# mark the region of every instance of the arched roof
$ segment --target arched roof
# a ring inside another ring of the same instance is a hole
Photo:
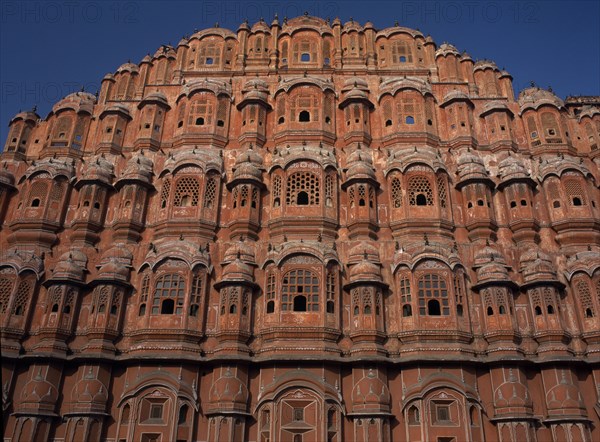
[[[317,87],[324,92],[328,90],[336,94],[335,88],[333,83],[328,79],[321,78],[315,76],[306,75],[302,76],[295,76],[287,78],[282,78],[278,85],[274,95],[276,95],[281,92],[289,93],[290,90],[297,86],[302,85],[309,85]]]
[[[140,271],[147,266],[154,270],[163,262],[169,259],[179,260],[187,264],[191,271],[199,265],[207,268],[211,273],[212,269],[209,252],[200,244],[182,238],[181,236],[179,240],[167,240],[155,243],[151,243],[150,248],[143,262],[138,271]]]
[[[329,245],[322,242],[314,241],[299,241],[295,240],[285,242],[279,246],[274,247],[269,251],[265,260],[260,267],[264,269],[269,263],[273,263],[278,267],[284,261],[292,256],[299,255],[309,255],[314,257],[320,261],[324,265],[334,262],[340,265],[340,261],[336,250]]]
[[[413,147],[403,147],[392,149],[386,163],[386,167],[384,170],[385,177],[394,170],[398,170],[404,174],[409,167],[419,164],[427,166],[434,172],[442,171],[447,172],[446,167],[437,149],[429,146],[415,146]]]
[[[177,151],[170,152],[160,176],[163,176],[167,173],[175,174],[177,170],[187,165],[192,165],[201,168],[203,172],[207,173],[212,170],[217,171],[220,175],[223,171],[223,159],[221,156],[221,151],[213,148],[201,148],[195,147],[191,148],[187,147]]]
[[[405,77],[400,78],[396,77],[385,79],[380,85],[379,89],[378,102],[380,102],[383,96],[388,95],[394,96],[399,90],[410,89],[415,90],[424,96],[429,94],[433,97],[431,86],[429,82],[417,77]]]
[[[275,148],[271,160],[271,164],[268,169],[269,173],[273,171],[277,166],[285,169],[291,164],[298,161],[311,161],[315,162],[321,166],[323,170],[329,167],[333,167],[336,171],[338,170],[336,157],[329,148],[308,144],[306,145],[295,145],[280,149]]]

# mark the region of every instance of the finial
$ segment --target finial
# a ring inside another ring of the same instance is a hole
[[[428,238],[427,233],[424,233],[424,237],[423,237],[425,245],[427,246],[429,245],[429,241]]]

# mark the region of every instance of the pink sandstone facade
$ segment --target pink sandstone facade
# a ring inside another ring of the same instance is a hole
[[[563,101],[550,91],[531,86],[514,97],[510,75],[490,61],[475,61],[449,44],[437,45],[419,32],[398,26],[377,31],[372,25],[304,17],[242,26],[235,32],[217,27],[197,33],[104,77],[98,96],[81,91],[59,101],[44,120],[33,111],[16,114],[0,162],[0,324],[2,332],[2,405],[5,441],[258,441],[262,442],[359,441],[600,441],[600,113],[597,96]]]

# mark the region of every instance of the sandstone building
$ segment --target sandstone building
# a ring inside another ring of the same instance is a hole
[[[58,102],[44,120],[33,111],[16,114],[0,159],[0,325],[2,332],[2,408],[5,441],[258,441],[262,442],[359,441],[599,441],[600,437],[600,110],[586,103],[598,98],[562,100],[550,91],[531,86],[514,97],[510,74],[488,61],[475,61],[449,44],[438,45],[420,32],[398,26],[377,30],[373,25],[304,16],[240,26],[236,33],[217,27],[200,31],[104,77],[99,95],[76,92]]]

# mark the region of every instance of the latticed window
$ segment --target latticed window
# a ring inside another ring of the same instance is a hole
[[[252,193],[251,206],[252,208],[256,208],[258,207],[259,195],[258,189],[255,187],[252,188]]]
[[[412,50],[407,42],[393,42],[391,46],[391,55],[392,63],[396,64],[401,63],[412,63],[413,59]]]
[[[410,178],[408,182],[408,190],[409,204],[412,206],[432,206],[434,203],[433,192],[430,180],[424,176],[418,175]]]
[[[179,207],[183,207],[198,206],[199,196],[199,190],[200,186],[199,182],[195,177],[181,177],[176,183],[175,192],[173,202],[174,206]]]
[[[354,288],[351,293],[352,297],[353,315],[355,316],[359,314],[360,312],[360,306],[361,302],[360,295],[360,291],[358,288]]]
[[[410,284],[410,279],[406,275],[400,276],[399,285],[402,308],[402,316],[407,317],[412,316],[412,300]]]
[[[223,99],[220,99],[217,104],[217,117],[216,115],[217,122],[217,126],[220,127],[224,127],[225,123],[227,119],[228,109],[227,101]]]
[[[336,280],[336,273],[334,269],[329,269],[327,273],[327,287],[326,294],[327,300],[326,309],[327,313],[334,313],[335,309]]]
[[[363,314],[372,314],[373,312],[373,306],[374,302],[373,295],[373,291],[371,288],[363,287],[362,290],[361,296],[362,304],[362,308]]]
[[[334,188],[333,183],[333,178],[329,173],[325,178],[325,190],[326,206],[329,207],[333,207]]]
[[[48,188],[48,183],[41,181],[35,181],[32,185],[29,193],[28,204],[26,204],[30,207],[43,207],[45,204]]]
[[[198,271],[193,275],[192,282],[192,287],[190,299],[190,316],[194,317],[198,315],[199,309],[200,304],[203,291],[204,272]]]
[[[160,204],[161,208],[166,208],[169,200],[169,196],[170,192],[171,182],[169,178],[166,178],[163,182],[161,193],[161,202]]]
[[[57,286],[51,288],[49,295],[49,303],[51,307],[51,313],[57,313],[58,311],[61,300],[62,295],[61,288]]]
[[[276,291],[275,275],[270,272],[267,278],[266,297],[266,313],[273,313],[274,311],[275,303],[274,298],[275,300],[275,289]]]
[[[560,199],[561,199],[558,180],[553,180],[548,183],[547,190],[547,194],[548,198],[552,203],[552,208],[559,208],[561,205]]]
[[[592,296],[589,284],[586,280],[580,279],[576,284],[577,293],[580,301],[583,312],[584,317],[590,318],[595,316],[595,311],[593,303]]]
[[[14,301],[12,307],[12,314],[18,316],[22,316],[25,314],[30,296],[32,291],[33,286],[32,281],[24,280],[20,282],[16,292]]]
[[[182,314],[183,310],[185,287],[185,280],[178,274],[172,273],[170,274],[165,274],[157,279],[153,296],[152,310],[152,314]]]
[[[188,117],[188,126],[198,126],[211,125],[213,116],[213,107],[211,102],[207,99],[199,99],[190,104],[190,109]]]
[[[248,199],[249,195],[248,187],[247,185],[243,185],[241,188],[240,197],[240,203],[241,207],[245,207],[248,203]]]
[[[143,277],[141,284],[140,298],[139,316],[143,316],[146,311],[146,305],[148,298],[150,287],[150,275],[146,273]]]
[[[200,46],[198,53],[198,59],[197,66],[202,67],[216,65],[220,65],[221,54],[221,50],[220,46],[214,43],[208,43]]]
[[[65,186],[66,186],[66,180],[64,179],[60,179],[53,182],[51,187],[50,190],[49,198],[49,202],[54,202],[52,201],[58,202],[60,201],[63,195]]]
[[[557,311],[557,305],[556,298],[554,290],[547,287],[546,286],[543,290],[543,296],[544,302],[546,305],[546,310],[548,314],[555,314]]]
[[[447,205],[447,195],[446,184],[445,180],[443,176],[438,176],[437,179],[438,192],[440,205],[444,209]]]
[[[571,206],[584,206],[588,204],[585,197],[585,193],[582,187],[580,182],[577,180],[570,179],[565,181],[564,186],[567,197]]]
[[[457,310],[457,314],[462,317],[463,311],[464,284],[464,274],[462,270],[458,270],[454,277],[454,286],[455,302]]]
[[[394,208],[398,208],[402,207],[402,186],[401,181],[399,177],[394,177],[391,182],[391,191],[392,203]]]
[[[539,135],[535,119],[532,115],[527,118],[527,125],[530,135],[530,139],[534,140],[539,138]]]
[[[320,196],[319,192],[320,188],[318,175],[308,172],[298,172],[291,175],[287,182],[286,205],[320,205]]]
[[[316,94],[305,93],[299,94],[292,101],[291,99],[290,116],[291,121],[306,122],[314,121],[315,122],[319,122],[319,99]]]
[[[356,203],[356,194],[355,189],[353,186],[348,188],[348,192],[349,206],[351,207],[355,207]]]
[[[13,279],[5,277],[0,277],[0,314],[4,314],[6,311],[9,303],[13,285]]]
[[[275,207],[279,207],[281,203],[281,185],[282,181],[280,176],[276,174],[273,178],[272,188],[273,190],[272,196],[273,198],[273,206]]]
[[[277,111],[277,124],[281,124],[285,122],[285,113],[286,109],[285,100],[283,96],[280,96],[277,100],[277,105],[276,103]]]
[[[443,315],[445,316],[449,315],[449,305],[447,285],[445,280],[440,275],[434,274],[424,274],[418,281],[418,293],[419,311],[420,315],[438,316]]]
[[[236,314],[238,309],[239,302],[240,296],[240,287],[226,287],[221,290],[221,297],[220,314],[223,315],[227,313],[232,314]]]
[[[184,100],[180,105],[178,112],[177,127],[180,128],[183,126],[185,118],[186,106],[186,104]]]
[[[549,112],[545,112],[541,114],[540,120],[541,118],[541,123],[547,137],[555,137],[559,135],[558,125],[555,116]]]
[[[216,198],[216,191],[217,183],[215,177],[209,177],[206,182],[204,200],[204,208],[212,209],[214,207]]]
[[[293,43],[293,55],[295,62],[300,63],[315,63],[317,60],[317,45],[315,41],[309,40],[300,40],[300,41]]]
[[[107,286],[102,286],[97,289],[98,291],[97,306],[97,312],[100,313],[104,313],[109,303],[110,292],[110,288]]]
[[[53,140],[51,145],[57,147],[66,147],[68,144],[68,139],[70,135],[71,125],[72,124],[71,117],[63,116],[57,119],[56,125],[53,132]]]
[[[299,312],[314,311],[319,311],[319,281],[317,276],[309,270],[301,269],[289,271],[283,278],[282,283],[282,296],[281,307],[282,311],[295,311]]]

